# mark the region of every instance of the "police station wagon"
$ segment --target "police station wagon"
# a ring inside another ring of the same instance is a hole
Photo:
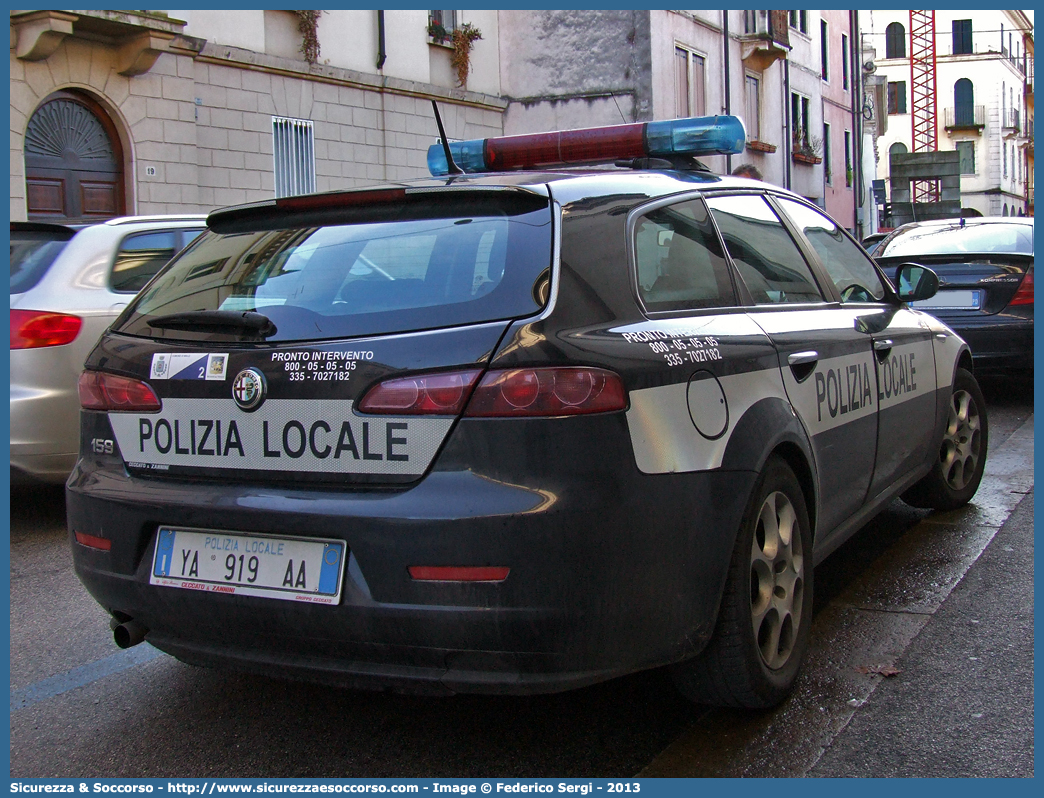
[[[534,693],[573,688],[646,668],[668,666],[681,691],[694,701],[751,707],[771,706],[786,697],[809,645],[814,567],[897,495],[918,506],[952,509],[971,500],[987,454],[987,417],[966,344],[943,324],[905,304],[934,294],[936,275],[912,263],[898,268],[897,291],[852,237],[824,213],[789,191],[705,171],[693,154],[741,151],[745,135],[739,119],[715,117],[436,145],[429,155],[432,179],[256,203],[211,213],[207,232],[153,279],[91,353],[79,384],[82,407],[81,457],[68,483],[68,518],[77,574],[109,614],[121,647],[145,641],[187,662],[355,686],[438,692]]]

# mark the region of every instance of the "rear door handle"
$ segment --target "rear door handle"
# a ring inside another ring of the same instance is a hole
[[[894,345],[892,339],[880,339],[873,342],[873,348],[878,359],[882,363],[886,360]]]
[[[806,351],[793,353],[788,356],[788,363],[791,367],[809,364],[810,363],[815,363],[819,360],[819,355],[817,351],[810,350]]]
[[[793,353],[788,356],[788,363],[796,380],[800,383],[809,377],[814,371],[819,358],[818,352],[813,350],[798,352]]]

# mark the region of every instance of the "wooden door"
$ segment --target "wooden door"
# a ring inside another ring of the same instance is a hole
[[[98,104],[86,96],[71,92],[58,92],[46,100],[31,117],[26,131],[25,150],[28,219],[76,222],[93,221],[125,214],[123,183],[122,153],[114,124]]]

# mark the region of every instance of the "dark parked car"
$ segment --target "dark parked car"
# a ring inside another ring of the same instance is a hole
[[[879,232],[868,235],[861,240],[863,246],[867,253],[873,255],[882,240],[890,234],[886,232]]]
[[[787,696],[809,644],[814,566],[900,493],[921,506],[952,508],[971,500],[987,455],[987,415],[966,344],[944,324],[903,304],[932,296],[938,278],[920,265],[903,269],[899,294],[845,229],[793,192],[708,172],[689,153],[743,151],[745,136],[739,120],[721,117],[458,143],[449,148],[470,174],[454,174],[442,148],[429,153],[432,179],[256,203],[211,213],[206,233],[157,275],[102,339],[81,375],[81,456],[67,487],[70,533],[77,576],[111,614],[118,644],[149,643],[187,662],[360,686],[451,692],[525,693],[563,690],[666,664],[683,692],[695,701],[753,707],[773,705]],[[568,169],[585,154],[622,159],[616,167]]]
[[[934,297],[916,302],[915,306],[936,316],[960,334],[970,346],[977,371],[995,373],[1027,372],[1033,369],[1034,264],[1033,217],[981,217],[906,224],[894,231],[879,246],[873,256],[892,278],[900,265],[913,262],[930,267],[939,275],[940,289]]]

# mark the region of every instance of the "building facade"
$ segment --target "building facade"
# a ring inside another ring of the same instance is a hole
[[[961,203],[965,213],[1000,216],[1024,215],[1031,210],[1027,192],[1032,180],[1032,130],[1029,122],[1032,106],[1032,25],[1022,11],[934,11],[935,71],[935,128],[938,151],[958,151],[960,163]],[[912,152],[914,107],[911,67],[911,11],[862,11],[864,43],[875,51],[876,73],[887,88],[884,98],[888,127],[878,141],[877,178],[890,180],[889,155]]]
[[[713,171],[727,172],[744,163],[756,166],[767,181],[788,187],[826,209],[854,233],[863,230],[859,194],[861,131],[853,97],[860,97],[856,50],[857,15],[847,11],[698,11],[624,10],[600,11],[500,11],[502,90],[506,100],[505,132],[512,133],[728,113],[743,117],[747,130],[747,149],[742,155],[701,157]]]
[[[666,10],[324,11],[308,27],[306,12],[174,10],[159,12],[73,11],[11,11],[11,219],[91,219],[117,214],[199,211],[291,193],[325,190],[426,175],[426,150],[438,138],[429,101],[438,100],[449,138],[459,139],[727,113],[744,118],[748,145],[741,155],[704,157],[710,169],[723,172],[751,163],[768,181],[791,189],[824,208],[858,236],[870,232],[873,206],[864,161],[862,70],[858,42],[859,13],[847,11],[667,11]],[[460,87],[450,44],[440,35],[468,24],[482,34],[470,47],[470,73]],[[319,50],[309,57],[309,33]],[[77,141],[58,140],[80,130]]]
[[[11,11],[11,219],[89,220],[117,215],[199,211],[310,190],[321,191],[426,174],[426,148],[438,138],[430,101],[437,99],[449,137],[470,138],[501,135],[506,103],[500,96],[498,12],[443,12],[449,29],[469,23],[482,34],[470,51],[471,72],[462,88],[451,63],[452,47],[431,34],[429,11],[326,11],[310,24],[294,11],[191,11],[155,12],[109,11]],[[305,43],[310,32],[320,49],[310,63]]]
[[[1034,39],[1032,34],[1025,36],[1024,71],[1026,76],[1025,91],[1025,107],[1026,115],[1023,140],[1021,145],[1025,161],[1026,177],[1025,195],[1027,216],[1034,216],[1034,189],[1035,177],[1034,156]]]

